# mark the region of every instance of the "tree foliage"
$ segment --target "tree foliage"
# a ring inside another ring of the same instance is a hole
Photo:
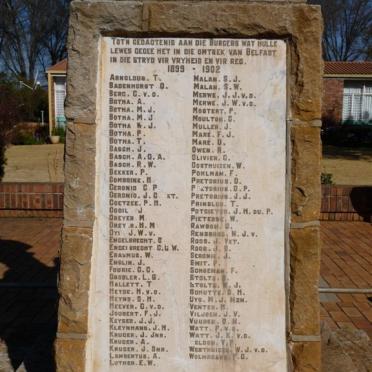
[[[5,150],[7,145],[11,139],[11,135],[13,127],[18,123],[19,119],[19,101],[17,96],[14,91],[12,84],[6,81],[3,76],[0,76],[0,182],[4,174],[5,154]]]
[[[311,0],[310,3],[321,5],[324,21],[323,47],[324,59],[330,61],[347,61],[364,60],[372,57],[372,0]]]
[[[0,0],[0,61],[5,72],[22,79],[33,80],[36,72],[40,67],[44,68],[50,64],[54,64],[66,56],[66,40],[68,25],[68,9],[70,0]]]

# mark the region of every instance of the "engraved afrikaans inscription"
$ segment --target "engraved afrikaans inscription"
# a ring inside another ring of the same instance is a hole
[[[95,245],[91,320],[91,357],[93,371],[188,371],[192,372],[223,371],[286,371],[284,262],[286,143],[286,44],[279,40],[157,38],[116,38],[104,37],[101,48],[102,57],[99,104],[100,116],[97,145],[98,151],[97,221]]]

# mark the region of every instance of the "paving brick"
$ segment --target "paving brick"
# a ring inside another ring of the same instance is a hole
[[[320,313],[321,317],[328,317],[328,313],[324,307],[322,305],[320,308]]]
[[[333,311],[338,311],[340,310],[336,302],[325,302],[327,303],[323,303],[322,305],[328,312]]]
[[[349,321],[349,319],[347,315],[344,312],[340,311],[330,311],[330,315],[334,321],[339,322],[345,322]]]
[[[371,308],[368,310],[363,311],[363,314],[368,320],[369,321],[372,323],[372,308]]]
[[[362,315],[357,308],[353,307],[342,307],[342,310],[350,317],[354,318],[358,318],[362,317]]]
[[[321,261],[321,276],[329,287],[346,288],[372,288],[372,225],[364,222],[322,222],[321,227],[321,236],[323,247]],[[321,314],[325,322],[340,328],[349,327],[351,323],[357,328],[362,329],[372,335],[372,305],[368,300],[367,296],[363,294],[337,294],[338,302],[325,302],[321,304],[324,310]]]
[[[372,330],[372,323],[370,321],[363,319],[357,319],[352,322],[357,326],[357,328],[361,329],[365,329]]]
[[[342,329],[356,329],[356,327],[354,323],[350,322],[337,322],[337,326]]]
[[[322,320],[322,322],[323,322],[332,330],[338,329],[339,328],[337,324],[336,324],[332,318],[328,317]]]

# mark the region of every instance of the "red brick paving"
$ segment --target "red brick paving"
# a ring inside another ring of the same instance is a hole
[[[372,288],[372,224],[361,222],[322,222],[321,227],[322,250],[321,263],[321,276],[329,287],[346,288]],[[355,328],[365,330],[372,339],[372,303],[368,298],[369,296],[372,301],[372,295],[356,294],[337,294],[334,302],[321,302],[321,319],[329,325],[331,329],[342,328]]]

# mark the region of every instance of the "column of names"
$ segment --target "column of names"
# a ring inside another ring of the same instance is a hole
[[[101,296],[102,303],[97,303],[97,321],[102,323],[97,332],[108,344],[105,370],[120,371],[127,365],[134,371],[207,371],[209,367],[220,368],[221,363],[259,370],[276,363],[279,372],[286,365],[284,273],[285,152],[285,44],[275,40],[150,38],[103,38],[102,116],[100,164],[102,175],[99,191],[100,206],[108,220],[101,219],[100,228],[103,232],[99,249],[103,269],[107,271],[106,279],[96,283],[99,293],[109,293],[108,300]],[[276,293],[272,296],[261,289],[268,286]],[[103,314],[105,308],[109,313],[108,317]]]

